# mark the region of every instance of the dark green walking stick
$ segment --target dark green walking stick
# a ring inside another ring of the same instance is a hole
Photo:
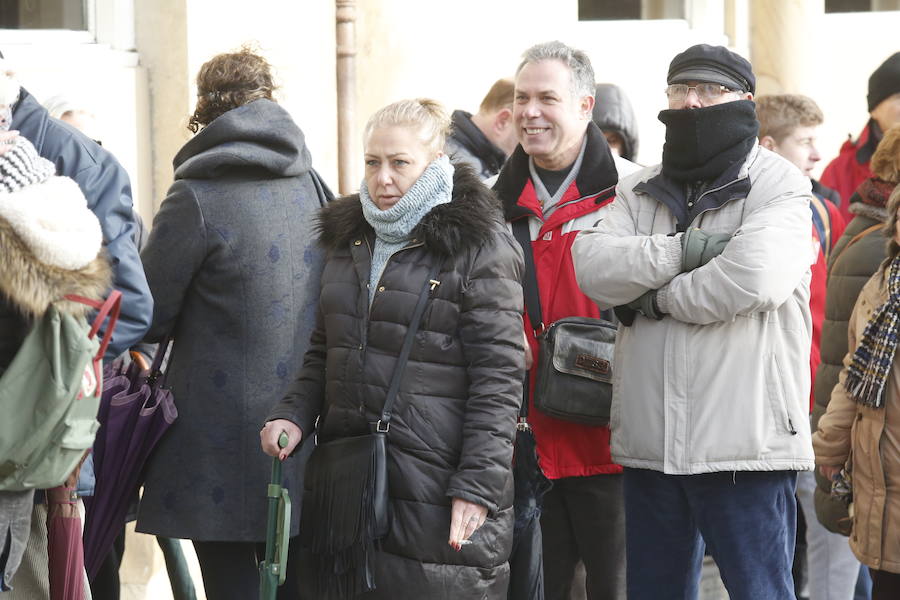
[[[277,455],[273,460],[271,482],[268,486],[268,513],[266,551],[265,560],[259,565],[260,573],[260,600],[275,600],[278,586],[282,585],[285,581],[291,517],[291,503],[288,491],[282,487],[282,463]],[[284,448],[288,443],[288,436],[286,432],[282,432],[278,440],[279,447]]]

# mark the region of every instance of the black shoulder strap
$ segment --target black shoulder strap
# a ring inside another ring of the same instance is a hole
[[[544,330],[542,310],[536,275],[536,271],[529,227],[529,220],[526,216],[511,222],[514,236],[522,248],[525,260],[525,269],[523,287],[525,305],[531,325],[536,335]],[[529,385],[529,376],[526,372],[523,388],[523,397],[519,415],[519,428],[528,428],[527,420],[530,396]]]
[[[440,271],[441,261],[435,258],[435,263],[430,269],[427,281],[421,292],[406,334],[396,365],[387,394],[382,412],[381,418],[376,425],[377,431],[384,432],[388,431],[392,408],[398,394],[404,372],[407,365],[410,352],[431,292],[441,283],[436,278]]]
[[[529,227],[529,220],[526,216],[512,222],[512,228],[514,236],[522,248],[525,260],[525,269],[523,285],[524,300],[527,313],[532,327],[536,333],[541,332],[544,328],[541,303],[539,293]]]

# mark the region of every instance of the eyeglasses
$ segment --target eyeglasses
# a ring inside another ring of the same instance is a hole
[[[682,102],[693,88],[701,102],[711,102],[716,100],[726,93],[733,93],[736,91],[721,85],[710,83],[701,83],[691,86],[684,84],[672,84],[666,87],[665,92],[670,102]]]

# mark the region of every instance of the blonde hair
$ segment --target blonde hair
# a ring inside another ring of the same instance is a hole
[[[870,168],[874,175],[884,180],[896,183],[900,183],[900,125],[896,125],[885,132],[884,137],[878,145],[876,150],[871,159]]]
[[[492,86],[489,91],[480,104],[479,111],[483,113],[493,113],[501,110],[505,108],[512,108],[514,97],[514,82],[510,79],[504,78],[496,81]]]
[[[402,126],[414,129],[425,147],[434,154],[444,149],[445,141],[450,132],[451,120],[445,108],[437,101],[425,98],[398,101],[381,108],[370,117],[364,129],[363,142],[366,144],[373,130],[380,127]]]

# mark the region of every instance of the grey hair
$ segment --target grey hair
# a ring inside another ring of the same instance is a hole
[[[595,84],[595,76],[589,57],[585,52],[571,47],[559,41],[552,41],[535,45],[531,47],[522,54],[523,59],[516,70],[516,76],[525,65],[547,60],[559,60],[570,69],[572,92],[574,97],[594,96]]]

